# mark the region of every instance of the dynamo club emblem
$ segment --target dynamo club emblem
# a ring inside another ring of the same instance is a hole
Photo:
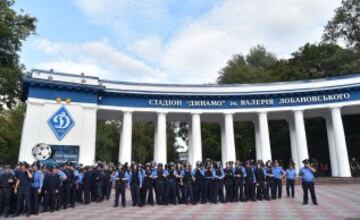
[[[48,121],[48,123],[54,133],[59,141],[63,139],[65,136],[71,129],[74,125],[75,124],[74,121],[69,113],[63,105]]]

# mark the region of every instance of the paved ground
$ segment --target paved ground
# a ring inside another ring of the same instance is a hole
[[[198,205],[194,206],[177,205],[161,206],[148,206],[141,208],[135,207],[131,207],[130,196],[127,197],[129,205],[125,208],[113,208],[113,198],[109,201],[101,203],[93,203],[89,205],[79,205],[74,209],[69,209],[51,213],[45,213],[28,218],[22,217],[17,219],[49,219],[53,220],[68,219],[75,219],[79,220],[84,219],[88,220],[97,219],[150,219],[162,219],[166,220],[185,219],[261,219],[284,219],[288,220],[297,219],[322,219],[326,220],[333,219],[342,219],[355,218],[360,219],[360,184],[351,184],[347,185],[322,185],[316,186],[316,190],[318,198],[319,206],[315,206],[311,204],[304,206],[302,204],[302,191],[300,186],[296,186],[296,198],[292,199],[284,198],[280,200],[241,203],[215,204]]]

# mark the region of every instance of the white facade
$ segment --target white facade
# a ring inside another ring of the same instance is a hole
[[[96,128],[96,119],[117,119],[122,121],[122,127],[120,131],[119,156],[119,162],[131,162],[132,148],[132,125],[134,120],[155,121],[154,148],[154,161],[167,163],[166,122],[173,121],[185,121],[190,124],[188,158],[193,165],[202,158],[201,121],[218,122],[221,127],[221,157],[223,161],[236,161],[236,155],[234,133],[234,121],[253,121],[255,129],[256,158],[266,161],[272,159],[268,123],[272,119],[284,119],[288,121],[291,141],[291,156],[298,167],[303,159],[309,158],[304,120],[305,117],[325,117],[327,126],[332,176],[346,177],[350,175],[349,161],[341,115],[360,112],[360,100],[357,100],[357,90],[353,92],[332,93],[332,90],[352,89],[354,85],[360,84],[360,76],[355,76],[344,78],[283,83],[244,85],[177,85],[141,84],[105,81],[94,77],[79,76],[38,70],[34,70],[31,76],[24,79],[29,91],[26,96],[27,108],[19,156],[19,160],[30,162],[34,161],[31,151],[33,146],[39,143],[46,143],[52,145],[79,145],[79,162],[85,164],[92,164],[95,158]],[[61,106],[65,106],[75,123],[69,132],[60,140],[55,136],[53,131],[49,127],[48,121]],[[293,93],[295,98],[304,93],[301,100],[318,100],[307,104],[279,104],[279,96],[280,102],[288,100],[286,95]],[[231,102],[232,96],[247,97],[256,97],[253,105],[242,107],[242,98],[238,98]],[[320,101],[325,99],[322,94],[328,95],[338,99],[334,101]],[[57,96],[63,100],[70,98],[70,102],[55,100]],[[315,94],[320,93],[315,98],[307,93]],[[191,106],[198,103],[197,107]],[[198,97],[207,97],[202,99]]]

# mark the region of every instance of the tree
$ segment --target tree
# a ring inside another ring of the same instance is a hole
[[[20,64],[18,52],[21,50],[22,43],[27,37],[35,32],[36,18],[22,12],[18,14],[14,9],[10,8],[14,5],[15,0],[0,0],[0,112],[5,106],[8,108],[12,108],[16,103],[17,99],[20,95],[21,80],[22,72],[25,68]]]
[[[342,0],[342,5],[335,10],[335,14],[333,18],[329,21],[325,28],[323,35],[323,40],[327,42],[335,42],[340,39],[345,41],[349,47],[354,46],[359,47],[360,41],[360,0]]]
[[[120,124],[119,122],[114,120],[115,121],[98,121],[97,123],[96,144],[96,160],[105,161],[118,161],[119,147],[119,136]]]
[[[0,116],[0,162],[14,164],[17,162],[20,143],[22,131],[23,122],[25,113],[26,105],[22,104],[11,110],[5,110]]]

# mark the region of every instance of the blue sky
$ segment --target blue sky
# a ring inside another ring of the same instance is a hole
[[[334,9],[340,5],[340,0],[235,0],[132,0],[64,0],[60,1],[18,0],[15,7],[38,18],[37,33],[25,42],[21,55],[21,61],[29,69],[35,68],[48,69],[52,68],[56,71],[93,75],[108,79],[139,82],[182,83],[210,83],[215,82],[218,72],[235,53],[246,53],[251,47],[261,44],[281,58],[289,56],[294,50],[308,42],[319,42],[324,26],[333,15]]]

